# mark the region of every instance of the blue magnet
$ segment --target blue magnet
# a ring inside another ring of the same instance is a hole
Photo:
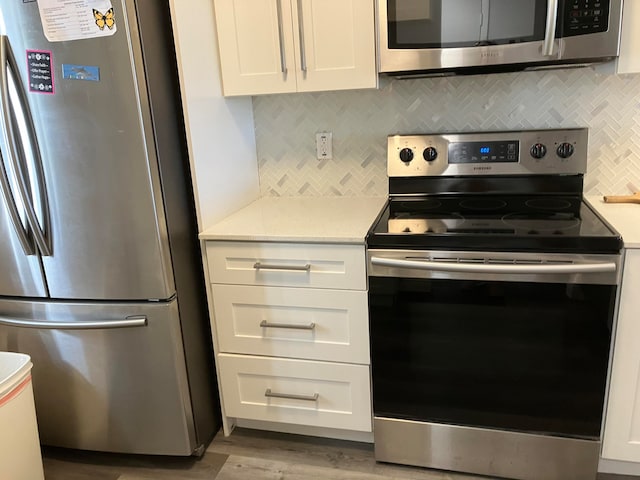
[[[65,79],[81,80],[92,81],[100,81],[100,68],[96,66],[79,65],[67,64],[62,64],[62,77]]]

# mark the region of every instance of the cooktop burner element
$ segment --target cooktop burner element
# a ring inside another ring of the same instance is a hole
[[[620,236],[606,225],[582,199],[583,177],[586,167],[588,132],[585,128],[520,132],[498,132],[475,134],[454,134],[411,136],[393,136],[388,138],[388,166],[390,199],[387,207],[369,233],[367,242],[371,248],[396,248],[464,250],[561,252],[572,253],[617,253],[622,247]],[[558,155],[558,147],[565,144],[573,145],[572,154],[567,157]],[[435,160],[425,161],[422,151],[429,148],[439,151]],[[546,154],[542,156],[531,154],[534,145],[544,145]],[[512,152],[506,157],[495,158],[494,152]]]

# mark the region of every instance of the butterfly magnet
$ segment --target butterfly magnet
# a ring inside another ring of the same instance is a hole
[[[115,17],[114,10],[115,9],[111,8],[104,13],[103,13],[95,9],[92,9],[95,20],[95,25],[101,30],[108,28],[109,30],[113,30],[115,26]]]
[[[38,6],[44,34],[50,42],[77,40],[110,36],[116,34],[118,15],[110,0],[38,0]]]

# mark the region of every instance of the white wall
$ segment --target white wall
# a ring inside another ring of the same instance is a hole
[[[251,98],[223,99],[218,64],[218,52],[212,0],[171,0],[174,34],[177,51],[192,173],[194,180],[199,227],[201,231],[258,197],[259,193],[253,114]]]

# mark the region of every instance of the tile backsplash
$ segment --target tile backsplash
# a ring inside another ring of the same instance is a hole
[[[589,68],[545,72],[527,72],[478,76],[399,80],[381,77],[380,90],[369,90],[261,96],[253,98],[253,102],[261,194],[265,196],[327,195],[354,196],[364,195],[383,196],[387,194],[386,157],[386,137],[392,134],[551,128],[590,127],[588,171],[585,180],[585,194],[629,194],[629,184],[640,189],[640,75],[611,75],[599,73]],[[333,159],[316,160],[315,136],[320,131],[333,132]]]

